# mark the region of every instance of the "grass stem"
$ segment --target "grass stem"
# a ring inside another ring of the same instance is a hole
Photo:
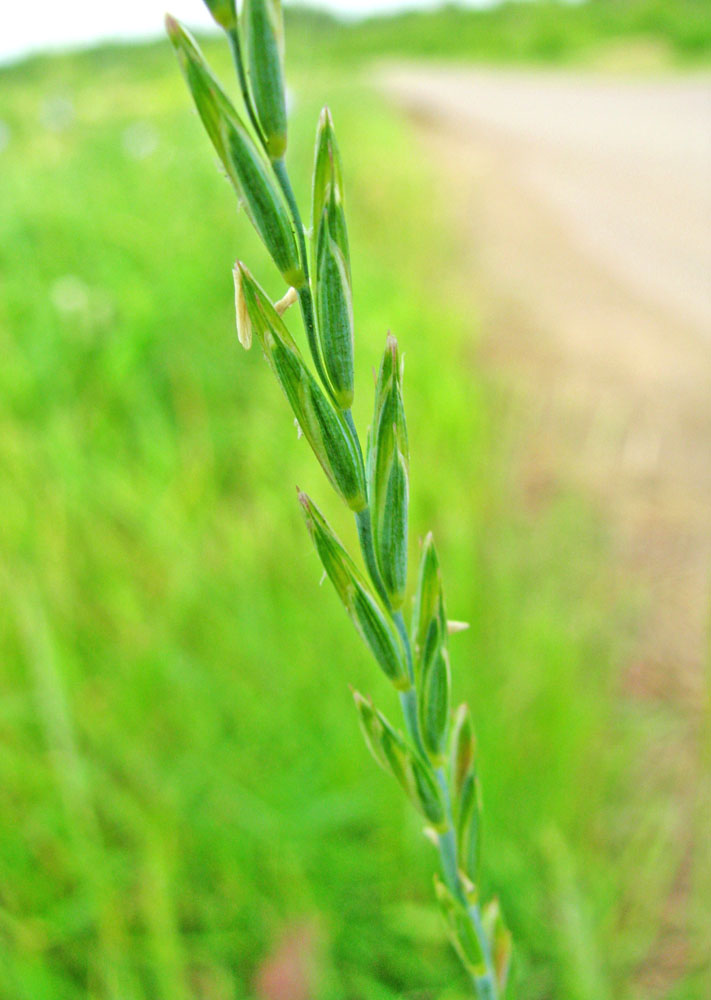
[[[443,875],[448,888],[466,907],[473,925],[485,961],[486,972],[484,976],[475,976],[474,982],[479,1000],[496,1000],[498,993],[492,959],[490,944],[481,920],[481,912],[478,903],[469,903],[460,876],[456,859],[456,841],[454,833],[453,815],[449,785],[444,769],[440,767],[435,770],[435,775],[443,795],[446,811],[450,826],[447,832],[439,836],[439,847]]]

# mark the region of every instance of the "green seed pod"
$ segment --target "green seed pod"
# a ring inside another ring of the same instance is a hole
[[[416,788],[416,792],[420,810],[425,817],[438,833],[443,833],[449,828],[441,790],[430,768],[425,765],[418,756],[411,754],[411,765]]]
[[[351,431],[343,418],[331,405],[309,370],[290,334],[265,293],[244,265],[238,262],[238,283],[251,328],[260,340],[265,356],[289,402],[300,427],[335,490],[355,513],[366,506],[364,474],[359,453]]]
[[[279,159],[284,155],[287,144],[287,123],[283,63],[283,16],[280,0],[244,0],[240,17],[245,47],[249,83],[254,105],[269,156],[273,159]]]
[[[225,30],[229,30],[235,27],[237,22],[236,8],[234,0],[204,0],[205,5],[216,23]]]
[[[376,386],[374,419],[371,439],[369,493],[373,514],[373,537],[378,568],[393,608],[397,611],[403,603],[407,577],[407,540],[409,481],[409,451],[397,351],[397,341],[389,335]]]
[[[410,686],[403,649],[398,635],[361,574],[318,509],[306,494],[300,492],[299,499],[303,509],[308,529],[325,570],[360,635],[368,646],[385,674],[400,691]]]
[[[446,648],[440,648],[436,655],[430,658],[421,670],[418,687],[418,711],[423,742],[435,766],[439,767],[444,763],[449,714],[451,679],[448,654]]]
[[[324,363],[337,405],[344,410],[350,409],[354,395],[354,359],[352,295],[350,278],[346,261],[341,250],[331,234],[326,208],[318,236],[315,277],[317,326]]]
[[[291,219],[284,197],[274,180],[268,160],[258,148],[228,97],[210,70],[192,36],[174,18],[167,16],[166,26],[202,122],[248,216],[287,283],[298,288],[303,284],[304,278]]]
[[[441,791],[433,774],[410,748],[405,740],[390,724],[383,714],[356,691],[354,697],[365,741],[377,762],[397,780],[414,806],[440,833],[448,827]]]
[[[312,234],[314,241],[314,246],[318,246],[319,231],[324,219],[325,208],[331,203],[328,214],[328,223],[331,234],[342,254],[350,278],[350,258],[345,219],[343,179],[341,158],[329,109],[326,107],[322,110],[317,129],[312,192]]]
[[[317,133],[312,196],[312,237],[315,293],[318,333],[324,362],[337,404],[344,410],[352,406],[354,388],[352,292],[349,249],[343,199],[343,185],[341,160],[329,110],[324,108],[320,117]]]
[[[439,878],[435,875],[435,890],[438,902],[446,922],[450,938],[454,947],[467,971],[475,978],[486,976],[486,962],[481,946],[469,915],[463,904],[453,896],[450,891]]]

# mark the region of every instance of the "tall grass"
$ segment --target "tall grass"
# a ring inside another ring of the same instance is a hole
[[[375,56],[472,60],[497,63],[576,64],[597,61],[610,50],[647,48],[656,50],[659,62],[682,66],[707,63],[711,52],[711,2],[707,0],[510,0],[480,10],[457,4],[445,4],[433,10],[398,13],[349,25],[340,24],[326,15],[303,9],[288,9],[290,37],[306,51],[311,49],[312,58],[340,59],[350,63]]]

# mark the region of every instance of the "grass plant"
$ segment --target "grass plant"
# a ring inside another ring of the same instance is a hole
[[[353,692],[365,741],[380,766],[396,780],[425,821],[425,833],[439,850],[441,875],[435,882],[436,894],[453,944],[480,1000],[495,1000],[506,988],[512,943],[496,899],[484,905],[480,892],[481,812],[474,731],[468,707],[461,705],[452,721],[449,635],[469,626],[447,619],[439,564],[431,532],[423,541],[414,604],[408,623],[403,612],[408,585],[409,448],[403,393],[403,366],[396,339],[389,334],[376,380],[373,415],[364,449],[352,413],[354,394],[354,326],[351,267],[341,158],[329,109],[322,110],[317,129],[309,230],[305,229],[286,165],[287,122],[283,64],[283,19],[279,0],[244,0],[238,15],[234,0],[206,0],[208,8],[229,39],[244,106],[241,116],[209,68],[193,37],[170,15],[165,22],[201,121],[239,199],[285,282],[284,296],[274,303],[241,260],[234,267],[237,332],[242,346],[249,350],[255,337],[291,408],[299,434],[304,436],[337,495],[355,515],[364,571],[358,567],[309,495],[298,492],[307,527],[324,569],[356,629],[399,696],[405,727],[404,736],[368,698]],[[283,320],[283,313],[298,300],[313,369],[309,366]]]
[[[346,25],[324,12],[295,7],[287,8],[287,22],[293,47],[311,53],[313,59],[336,58],[349,65],[366,58],[409,58],[501,64],[584,66],[646,72],[664,69],[707,65],[711,54],[711,0],[587,0],[579,3],[568,0],[509,0],[477,8],[464,4],[446,4],[430,9],[398,12]]]

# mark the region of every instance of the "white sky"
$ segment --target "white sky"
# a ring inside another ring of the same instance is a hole
[[[201,0],[70,0],[18,0],[8,4],[0,33],[0,63],[32,51],[67,47],[112,38],[151,37],[162,33],[164,12],[168,10],[191,26],[208,26],[212,23]],[[437,6],[436,0],[312,0],[312,6],[319,6],[345,15],[354,16],[399,9],[423,8]],[[486,6],[497,0],[464,0],[474,6]]]

